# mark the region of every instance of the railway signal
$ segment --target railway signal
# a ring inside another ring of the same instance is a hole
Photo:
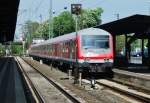
[[[75,24],[76,37],[77,39],[78,29],[78,15],[81,14],[81,10],[82,6],[81,4],[71,4],[71,13],[76,15],[75,22],[76,26]],[[81,76],[82,78],[82,74],[80,71],[80,77],[79,76],[79,70],[78,66],[77,53],[77,48],[76,51],[76,66],[74,70],[74,82],[75,84],[79,83],[79,80],[78,79],[80,78],[80,83],[81,85],[81,79],[82,81]]]
[[[80,4],[71,4],[71,13],[74,14],[78,15],[81,14],[82,5]]]

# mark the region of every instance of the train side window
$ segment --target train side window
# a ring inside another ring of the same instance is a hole
[[[63,43],[63,54],[65,51],[65,43]]]

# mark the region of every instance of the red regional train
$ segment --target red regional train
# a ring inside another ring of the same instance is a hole
[[[113,51],[113,45],[112,38],[111,34],[101,29],[95,28],[89,28],[78,31],[76,35],[76,32],[75,32],[50,39],[41,43],[32,45],[30,49],[29,50],[29,55],[35,58],[46,60],[49,60],[51,63],[62,66],[67,66],[67,68],[73,68],[77,67],[78,68],[82,71],[98,73],[107,71],[106,67],[109,65],[110,66],[113,62],[113,56],[114,58]]]

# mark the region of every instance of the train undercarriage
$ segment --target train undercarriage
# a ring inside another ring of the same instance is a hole
[[[38,61],[42,60],[43,63],[50,65],[61,70],[61,71],[68,72],[70,70],[72,71],[72,75],[79,75],[77,74],[82,73],[83,79],[85,76],[85,78],[89,77],[87,78],[91,77],[98,78],[104,77],[103,78],[107,77],[105,78],[109,77],[110,79],[113,75],[112,69],[113,65],[113,64],[109,62],[103,63],[90,63],[84,62],[86,63],[71,62],[63,60],[55,59],[46,58],[35,56],[30,55],[32,56],[30,57],[34,57],[32,58]]]

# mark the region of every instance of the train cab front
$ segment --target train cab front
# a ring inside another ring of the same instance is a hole
[[[101,74],[108,73],[112,72],[111,67],[112,69],[113,59],[113,48],[112,39],[111,35],[108,32],[102,31],[98,32],[95,33],[97,34],[89,35],[81,35],[81,40],[80,38],[81,42],[79,55],[79,59],[78,61],[82,66],[81,65],[83,72],[84,72],[88,71],[89,73],[97,75],[97,74]]]
[[[83,73],[88,74],[95,76],[99,76],[97,75],[102,76],[106,76],[110,75],[111,77],[113,64],[113,59],[109,58],[99,59],[95,60],[94,58],[94,60],[90,58],[87,59],[87,57],[82,63],[80,60],[79,66],[80,64],[80,68]]]

